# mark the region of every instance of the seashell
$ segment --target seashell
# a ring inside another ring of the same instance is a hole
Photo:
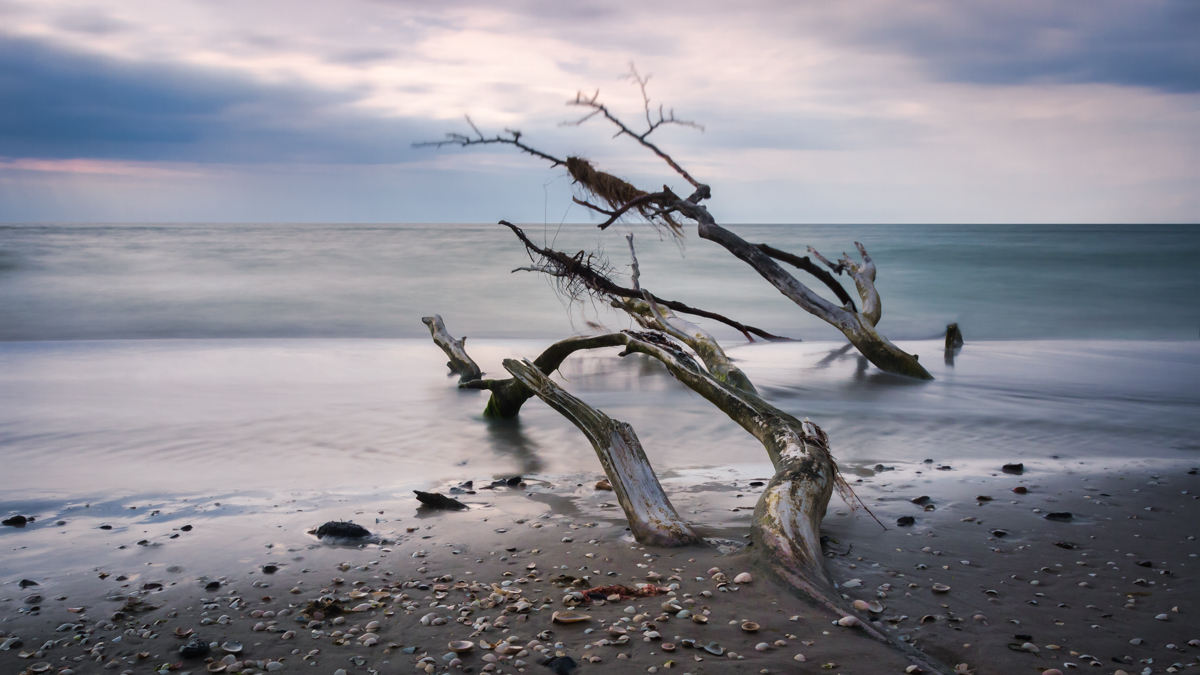
[[[878,614],[883,612],[885,608],[880,602],[876,601],[872,601],[867,604],[867,609],[870,613],[874,614]]]
[[[743,584],[747,584],[752,583],[753,579],[752,575],[748,572],[744,572],[737,575],[734,579],[734,583]]]
[[[186,629],[182,627],[177,627],[174,631],[175,637],[183,638],[187,638],[193,633],[193,629]]]
[[[761,652],[766,651],[770,649],[770,644],[763,642],[755,645],[755,649]]]
[[[676,646],[672,643],[667,642],[660,645],[660,650],[667,652],[671,652],[675,650]]]
[[[932,591],[936,593],[945,593],[950,591],[950,587],[948,585],[937,583],[935,583],[931,588]]]
[[[855,610],[862,611],[867,611],[868,607],[868,602],[860,599],[855,601],[851,604]]]
[[[240,653],[243,649],[242,643],[234,641],[230,641],[221,644],[221,649],[226,652],[232,654]]]
[[[726,582],[727,578],[725,574],[720,572],[717,572],[711,576],[711,580],[715,581],[719,583]]]
[[[218,661],[215,661],[208,664],[206,668],[208,672],[213,673],[217,673],[224,672],[227,668],[226,664]]]
[[[696,614],[691,615],[691,620],[695,623],[700,624],[704,624],[708,623],[708,617],[702,615]]]
[[[680,642],[681,646],[688,648],[696,648],[696,640],[692,639],[682,639]]]
[[[708,644],[703,646],[702,648],[709,653],[718,656],[722,656],[725,652],[724,648],[715,642],[711,642]]]
[[[752,633],[758,631],[760,627],[756,622],[748,621],[741,624],[741,629],[746,632]]]
[[[552,613],[552,622],[565,623],[575,623],[589,621],[591,620],[591,616],[587,614],[583,613],[567,611],[560,611]]]
[[[857,618],[852,616],[847,616],[840,618],[837,622],[838,626],[849,627],[857,626],[859,622]]]
[[[720,568],[714,567],[713,567],[708,570],[707,570],[706,574],[708,574],[711,578],[711,576],[721,572]]]
[[[28,671],[31,673],[39,674],[48,672],[52,669],[52,665],[47,662],[40,662],[29,666]]]

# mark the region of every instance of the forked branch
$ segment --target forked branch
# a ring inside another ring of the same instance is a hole
[[[523,244],[535,264],[531,269],[564,279],[571,283],[579,283],[593,293],[616,298],[641,298],[641,291],[618,285],[589,263],[587,256],[577,254],[573,256],[553,249],[540,247],[531,241],[521,228],[506,221],[499,221],[503,225],[509,227]],[[741,323],[717,313],[689,306],[684,303],[654,296],[654,301],[675,311],[715,320],[738,330],[749,340],[753,341],[752,334],[770,341],[788,341],[793,339],[775,335],[759,328]]]
[[[519,130],[505,129],[506,137],[498,134],[492,137],[485,137],[469,116],[464,116],[467,122],[474,132],[474,136],[453,132],[446,133],[446,139],[439,141],[431,141],[414,143],[412,147],[432,147],[439,148],[449,145],[464,147],[479,145],[501,144],[510,145],[518,148],[523,152],[550,161],[552,166],[566,165],[566,161],[536,149],[521,141],[522,134]]]

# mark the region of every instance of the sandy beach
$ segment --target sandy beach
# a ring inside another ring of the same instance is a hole
[[[39,515],[18,534],[34,543],[88,527],[91,539],[72,555],[94,555],[100,563],[86,573],[55,576],[30,568],[23,583],[6,579],[0,604],[5,650],[0,652],[0,669],[7,673],[294,672],[543,672],[547,656],[569,656],[582,672],[764,672],[905,673],[905,657],[797,599],[754,567],[749,549],[727,555],[716,548],[648,549],[631,541],[611,493],[595,489],[595,474],[556,478],[526,477],[522,486],[497,486],[477,477],[473,494],[454,495],[472,508],[459,512],[429,510],[405,495],[315,495],[261,508],[241,521],[192,526],[217,502],[80,506]],[[1176,672],[1196,667],[1200,646],[1196,617],[1200,475],[1183,464],[1131,470],[1127,463],[1080,463],[1055,473],[1030,467],[1020,475],[942,460],[859,469],[854,488],[887,529],[862,510],[833,501],[825,523],[827,567],[848,598],[881,604],[859,615],[943,661],[982,675],[1078,669],[1106,673]],[[724,514],[702,530],[709,537],[743,541],[758,487],[749,477],[728,481],[667,480],[680,510]],[[354,518],[384,541],[359,546],[322,542],[306,532],[328,518]],[[594,594],[577,607],[569,592],[614,585],[650,584],[665,591],[653,597],[600,599]],[[213,644],[206,656],[183,658],[178,632]],[[321,598],[337,600],[328,617],[303,611]],[[555,623],[555,611],[587,614],[579,623]],[[473,648],[455,657],[450,642],[471,641]],[[164,522],[149,525],[144,510],[153,506]],[[743,571],[754,577],[749,583],[732,582]],[[896,526],[902,516],[914,516],[913,526]],[[1069,513],[1070,519],[1047,520],[1048,513]]]

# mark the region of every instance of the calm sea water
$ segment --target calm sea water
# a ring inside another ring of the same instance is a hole
[[[0,452],[9,500],[56,493],[64,498],[147,485],[163,490],[357,485],[426,487],[439,481],[493,475],[600,471],[590,448],[576,429],[534,400],[512,424],[481,419],[486,393],[456,390],[419,317],[439,311],[489,373],[503,377],[502,358],[535,356],[546,344],[596,321],[618,329],[629,324],[591,304],[566,307],[543,278],[509,270],[526,262],[507,229],[474,225],[322,226],[310,225],[0,226]],[[1186,227],[1086,227],[746,226],[735,228],[746,238],[801,252],[809,242],[831,256],[862,240],[876,259],[884,302],[883,331],[920,356],[937,379],[923,384],[884,376],[715,245],[690,239],[684,246],[638,231],[643,285],[662,295],[723,312],[772,331],[805,338],[803,343],[746,344],[730,330],[719,331],[758,386],[776,404],[827,428],[846,467],[932,458],[991,466],[998,457],[1046,463],[1106,456],[1188,460],[1200,450],[1200,306],[1192,261],[1200,259],[1200,230]],[[612,350],[573,357],[562,370],[564,386],[636,428],[663,474],[735,465],[752,474],[770,472],[764,452],[742,431],[644,357],[619,358]],[[566,250],[602,245],[621,274],[627,251],[622,234],[581,226],[546,229],[528,230]],[[969,343],[953,364],[945,363],[937,337],[951,320],[961,323]]]
[[[486,392],[458,390],[418,318],[438,311],[489,374],[503,377],[502,358],[536,356],[548,343],[596,321],[618,329],[628,324],[591,304],[566,308],[543,278],[509,271],[527,262],[507,231],[495,226],[0,225],[0,513],[37,516],[27,529],[0,528],[1,579],[87,577],[97,564],[132,570],[228,555],[223,571],[272,542],[306,541],[302,530],[328,518],[421,522],[409,490],[522,474],[570,487],[602,474],[592,449],[575,427],[534,399],[515,421],[483,420]],[[830,256],[863,241],[877,261],[884,306],[883,330],[924,362],[936,380],[916,382],[879,373],[830,330],[803,314],[712,243],[691,240],[681,247],[640,230],[637,239],[646,288],[806,341],[747,344],[729,330],[717,330],[764,396],[780,407],[821,424],[846,475],[874,482],[929,483],[928,459],[953,467],[936,486],[912,488],[967,502],[1003,461],[1022,461],[1034,486],[1068,473],[1200,465],[1200,348],[1195,260],[1200,259],[1200,230],[1184,227],[744,227],[735,228],[747,238],[798,252],[811,243]],[[729,481],[770,476],[771,467],[760,445],[649,359],[611,349],[573,356],[556,376],[566,389],[635,428],[675,504],[700,526],[745,525],[748,512],[729,509]],[[626,250],[622,235],[578,226],[528,231],[567,250],[605,247],[618,274],[625,270]],[[145,536],[165,537],[181,517],[208,534],[207,544],[134,545]],[[951,364],[937,337],[950,320],[962,324],[968,343]],[[557,498],[555,512],[569,515],[574,503]],[[899,468],[872,478],[877,463]]]
[[[294,337],[414,337],[425,334],[419,316],[440,312],[455,332],[477,337],[558,338],[595,322],[622,328],[628,322],[589,304],[566,309],[544,279],[530,273],[509,271],[528,262],[512,234],[499,225],[0,225],[0,340]],[[863,242],[877,262],[884,309],[881,330],[894,339],[928,338],[941,333],[948,322],[959,322],[968,340],[1066,339],[1200,339],[1200,278],[1193,271],[1200,254],[1200,226],[808,226],[739,226],[732,228],[752,243],[765,242],[800,254],[811,244],[830,258]],[[838,333],[799,310],[717,245],[690,237],[682,246],[635,227],[644,286],[663,296],[716,311],[778,333],[810,340],[838,339]],[[530,236],[568,251],[603,249],[618,273],[627,271],[628,255],[622,233],[583,225],[546,227],[528,226]],[[719,337],[737,338],[735,333],[717,328]]]

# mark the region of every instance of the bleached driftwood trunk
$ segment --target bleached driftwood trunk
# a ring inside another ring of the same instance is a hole
[[[675,206],[678,211],[697,222],[699,237],[719,244],[752,267],[786,297],[805,310],[839,329],[864,356],[883,371],[926,380],[934,379],[914,356],[900,349],[875,329],[882,312],[880,297],[875,286],[876,267],[863,246],[856,243],[862,261],[857,263],[845,257],[836,265],[820,258],[834,269],[846,269],[855,281],[863,305],[860,311],[851,304],[841,308],[818,295],[785,270],[767,253],[716,223],[706,208],[689,200],[679,200]]]
[[[556,386],[533,362],[505,359],[504,366],[513,376],[536,395],[578,427],[591,443],[626,516],[635,539],[645,545],[672,547],[702,543],[701,539],[673,507],[658,480],[632,427],[625,423],[612,419]]]
[[[440,347],[450,360],[447,364],[450,370],[460,376],[459,383],[460,388],[467,382],[480,379],[482,373],[477,365],[466,352],[464,347],[466,338],[455,339],[447,331],[440,314],[427,317],[423,317],[422,322],[429,328],[433,341]]]

